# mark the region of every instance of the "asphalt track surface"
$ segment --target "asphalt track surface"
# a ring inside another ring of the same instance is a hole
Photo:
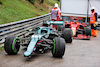
[[[91,40],[72,40],[74,41],[70,44],[67,43],[66,45],[66,49],[65,54],[63,57],[64,58],[53,58],[51,52],[52,51],[48,51],[48,52],[43,54],[39,54],[33,55],[31,59],[28,59],[23,56],[24,51],[22,46],[18,54],[19,55],[8,55],[4,52],[6,51],[1,51],[0,54],[0,67],[100,67],[100,31],[98,31],[98,37],[91,37]]]

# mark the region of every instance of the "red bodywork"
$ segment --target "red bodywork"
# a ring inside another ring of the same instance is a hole
[[[82,29],[80,30],[84,29],[85,26],[88,26],[84,23],[76,22],[71,22],[73,21],[69,22],[71,23],[65,22],[63,26],[64,26],[68,25],[70,29],[71,28],[73,32],[73,39],[90,39],[90,36],[87,36],[82,34],[78,34],[76,38],[76,35],[75,37],[77,29]],[[79,27],[82,26],[82,28]]]

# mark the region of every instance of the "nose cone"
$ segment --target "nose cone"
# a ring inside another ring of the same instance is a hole
[[[24,56],[28,56],[32,53],[30,51],[26,51],[25,53],[24,51]]]

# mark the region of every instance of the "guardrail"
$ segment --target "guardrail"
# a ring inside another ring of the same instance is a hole
[[[50,13],[48,14],[44,15],[33,18],[28,19],[15,22],[13,22],[6,24],[0,25],[0,44],[4,43],[6,37],[11,35],[20,36],[24,35],[25,34],[29,32],[26,30],[32,29],[34,27],[41,26],[42,22],[45,20],[50,20]]]

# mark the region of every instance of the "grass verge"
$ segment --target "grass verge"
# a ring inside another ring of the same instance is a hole
[[[31,4],[28,0],[8,0],[10,1],[6,0],[0,0],[1,4],[0,5],[0,25],[3,24],[4,24],[17,21],[26,19],[31,18],[42,15],[47,14],[49,11],[48,12],[49,8],[49,7],[53,7],[55,5],[53,4],[59,1],[55,0],[45,0],[43,4],[40,4],[38,0],[35,1],[35,4]]]
[[[1,48],[0,46],[0,51],[4,50],[4,46],[2,46]]]

